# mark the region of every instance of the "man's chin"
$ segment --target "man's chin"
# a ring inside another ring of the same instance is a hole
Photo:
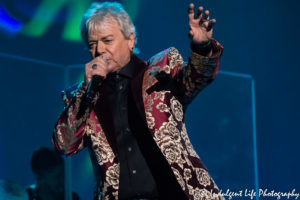
[[[109,67],[110,71],[109,69],[110,73],[117,72],[118,72],[123,68],[119,66],[112,66],[110,69]]]

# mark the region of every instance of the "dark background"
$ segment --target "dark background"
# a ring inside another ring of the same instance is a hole
[[[225,74],[231,72],[251,75],[255,81],[258,169],[260,187],[278,191],[290,191],[295,188],[299,193],[299,172],[300,164],[299,157],[300,125],[299,86],[298,78],[300,70],[298,62],[299,52],[299,1],[293,0],[255,0],[251,1],[227,0],[184,1],[180,0],[150,1],[125,0],[121,1],[128,10],[136,26],[138,34],[138,47],[141,51],[140,56],[145,61],[158,52],[172,46],[179,49],[186,61],[189,54],[189,45],[187,19],[187,6],[191,1],[197,6],[202,5],[211,11],[211,16],[217,20],[214,30],[214,36],[225,48],[220,64],[221,73],[215,82],[200,94],[187,111],[187,125],[193,145],[221,188],[241,189],[254,188],[252,125],[251,79]],[[1,72],[0,87],[2,92],[0,103],[0,178],[9,179],[26,186],[34,182],[29,166],[29,162],[32,151],[42,145],[51,146],[51,137],[53,126],[62,107],[59,92],[67,85],[82,79],[82,69],[73,69],[71,65],[80,65],[89,61],[89,56],[83,45],[78,39],[80,17],[92,1],[80,0],[51,0],[1,0],[0,5],[0,68]],[[73,186],[83,198],[84,192],[91,196],[90,190],[84,187],[92,178],[89,160],[85,153],[74,157],[73,166],[74,179]],[[44,12],[57,8],[52,17],[47,17],[46,13],[40,16],[35,14],[44,6]],[[37,34],[40,24],[50,24],[45,30]],[[33,18],[40,22],[29,27]],[[72,29],[72,35],[67,35],[64,31]],[[77,165],[76,159],[85,160]],[[72,21],[75,25],[67,27]],[[71,69],[67,75],[65,69]]]

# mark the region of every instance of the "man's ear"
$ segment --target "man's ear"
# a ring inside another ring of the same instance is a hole
[[[129,37],[128,44],[129,49],[130,49],[132,52],[135,45],[135,37],[136,37],[134,33],[131,33]]]

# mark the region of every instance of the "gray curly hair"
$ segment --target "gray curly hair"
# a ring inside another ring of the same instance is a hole
[[[135,46],[137,43],[137,36],[135,28],[128,14],[120,3],[114,2],[105,2],[101,3],[97,2],[94,2],[86,12],[83,16],[81,22],[80,27],[81,37],[83,41],[87,46],[88,44],[88,39],[89,33],[96,30],[100,27],[101,23],[105,22],[113,18],[116,20],[119,26],[121,31],[126,39],[129,39],[130,36],[133,32],[135,35]],[[138,54],[139,50],[135,47],[134,46],[133,53]]]

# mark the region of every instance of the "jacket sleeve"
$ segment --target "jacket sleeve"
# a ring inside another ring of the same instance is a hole
[[[65,104],[65,107],[62,113],[61,113],[55,126],[52,138],[52,142],[55,149],[63,154],[70,155],[75,154],[85,146],[84,142],[84,138],[87,120],[90,114],[90,108],[86,108],[85,105],[86,86],[82,83],[77,86],[77,89],[67,90],[62,92],[63,99]]]
[[[210,57],[203,56],[191,50],[191,53],[188,62],[180,63],[172,69],[171,74],[174,80],[175,77],[179,93],[182,98],[182,103],[187,104],[191,103],[191,102],[201,90],[202,90],[210,83],[214,80],[219,70],[219,60],[223,50],[223,48],[217,41],[212,39],[213,53]]]

